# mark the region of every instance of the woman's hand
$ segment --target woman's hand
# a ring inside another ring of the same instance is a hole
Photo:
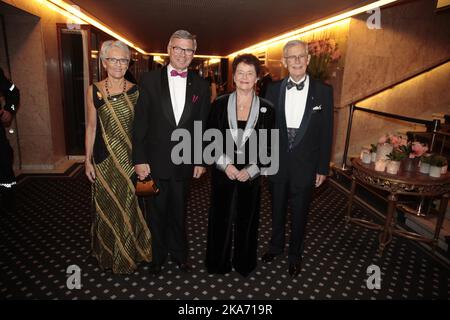
[[[241,169],[237,175],[236,174],[236,179],[241,182],[245,182],[250,179],[250,176],[247,170],[246,169],[242,169],[242,171]]]
[[[237,169],[234,165],[230,164],[226,166],[225,173],[230,180],[236,180],[236,176],[239,174],[239,170],[237,170]]]
[[[135,170],[136,173],[139,179],[140,180],[144,180],[150,173],[151,172],[149,164],[138,164],[134,166]]]
[[[94,183],[96,178],[95,171],[95,169],[91,161],[86,161],[85,164],[85,173],[88,179],[91,183]]]

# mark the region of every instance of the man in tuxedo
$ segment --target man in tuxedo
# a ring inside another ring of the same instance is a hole
[[[140,86],[140,94],[135,109],[133,132],[133,159],[137,176],[141,180],[147,177],[150,173],[160,190],[159,194],[145,200],[147,211],[148,223],[152,236],[152,263],[150,267],[150,274],[158,274],[167,259],[168,253],[181,270],[186,272],[191,269],[186,258],[188,254],[185,223],[186,204],[188,193],[189,182],[192,177],[199,178],[206,171],[202,164],[194,166],[193,162],[176,164],[172,161],[171,154],[173,147],[178,143],[171,140],[172,132],[177,129],[187,130],[194,140],[194,121],[201,121],[203,130],[210,110],[210,96],[208,83],[192,71],[188,71],[188,67],[193,59],[197,44],[195,37],[185,30],[178,30],[171,36],[167,47],[170,63],[162,69],[155,70],[143,75]],[[191,154],[193,159],[193,148]]]
[[[10,125],[18,108],[20,99],[20,94],[19,90],[4,74],[3,70],[0,67],[0,96],[4,96],[4,104],[3,109],[0,104],[0,196],[0,211],[4,210],[10,213],[15,213],[15,190],[16,180],[13,169],[13,150],[10,145],[5,132],[4,128]]]
[[[274,104],[276,115],[276,126],[279,130],[280,142],[280,164],[278,172],[274,175],[269,177],[272,197],[272,233],[268,251],[262,257],[263,262],[270,262],[278,255],[283,254],[285,234],[285,224],[289,199],[291,210],[291,231],[288,256],[289,267],[288,271],[291,277],[295,277],[300,273],[304,238],[309,208],[314,187],[320,186],[324,181],[329,171],[329,165],[333,132],[333,93],[331,87],[309,77],[306,70],[310,60],[307,43],[298,40],[288,41],[284,47],[282,62],[289,72],[289,76],[269,86],[266,98]]]

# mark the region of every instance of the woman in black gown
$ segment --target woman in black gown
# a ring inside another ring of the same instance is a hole
[[[230,272],[233,266],[237,272],[246,277],[255,269],[257,262],[257,244],[260,207],[260,180],[261,164],[259,160],[260,148],[259,140],[263,132],[259,129],[267,129],[268,137],[268,143],[264,146],[263,155],[269,152],[270,132],[274,125],[274,112],[270,102],[256,96],[254,89],[260,69],[260,62],[256,57],[250,54],[237,56],[233,62],[233,78],[237,89],[233,93],[221,96],[213,103],[209,120],[208,127],[220,130],[223,138],[223,153],[216,155],[216,164],[212,171],[212,185],[211,206],[209,214],[207,247],[206,256],[206,266],[209,273],[224,274]],[[226,151],[226,139],[232,139],[234,150]]]

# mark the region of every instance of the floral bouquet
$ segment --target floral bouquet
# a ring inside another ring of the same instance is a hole
[[[412,141],[414,142],[409,142],[406,146],[402,146],[401,149],[408,157],[413,159],[415,158],[419,158],[428,151],[428,147],[425,145],[417,141]]]
[[[378,143],[380,145],[386,144],[390,144],[394,147],[392,148],[398,148],[402,146],[406,146],[408,143],[408,142],[407,138],[400,135],[396,135],[391,133],[387,134],[386,134],[379,138]]]
[[[311,57],[308,67],[308,72],[312,78],[324,81],[328,80],[330,77],[331,69],[332,65],[337,63],[340,60],[341,56],[337,43],[332,39],[326,39],[324,40],[319,40],[313,41],[308,43],[309,52]]]
[[[407,139],[401,136],[401,135],[390,134],[386,134],[379,138],[377,146],[377,151],[375,160],[386,160],[388,159],[388,155],[392,153],[394,149],[400,148],[399,147],[407,144]]]

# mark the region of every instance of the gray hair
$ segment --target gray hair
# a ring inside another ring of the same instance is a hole
[[[288,49],[292,47],[301,45],[304,46],[306,53],[308,53],[308,46],[307,42],[300,40],[291,40],[284,45],[283,50],[283,56],[285,57],[287,53]]]
[[[120,41],[116,40],[109,40],[104,42],[103,43],[100,52],[100,57],[103,61],[107,56],[108,51],[112,48],[117,48],[122,49],[129,60],[131,55],[129,47],[124,43]]]
[[[196,50],[197,46],[196,36],[185,30],[177,30],[171,35],[168,46],[170,46],[172,39],[176,39],[175,38],[180,39],[193,40],[194,50]]]

